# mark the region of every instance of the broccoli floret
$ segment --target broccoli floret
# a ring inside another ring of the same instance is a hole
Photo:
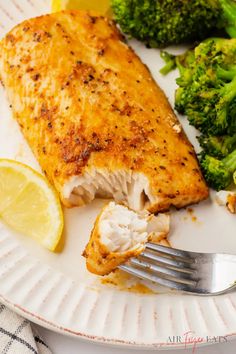
[[[180,71],[180,76],[176,81],[180,87],[176,90],[175,99],[175,108],[179,113],[187,115],[190,123],[206,135],[221,135],[226,134],[233,135],[236,131],[236,71],[236,39],[225,39],[213,38],[204,41],[185,57],[192,59],[183,63],[177,64]]]
[[[225,157],[230,153],[236,148],[236,134],[232,136],[208,136],[202,135],[198,137],[199,142],[205,153],[214,157],[221,158]]]
[[[214,32],[219,31],[223,32],[226,31],[231,37],[236,37],[236,4],[234,0],[112,0],[112,6],[115,19],[120,26],[123,32],[144,42],[148,47],[164,47],[171,44],[177,44],[185,42],[199,41],[208,37]]]
[[[230,185],[233,180],[233,175],[236,170],[236,149],[228,155],[228,156],[221,160],[203,153],[200,162],[206,180],[211,187],[218,191],[226,188]]]
[[[201,43],[194,49],[175,59],[181,76],[176,80],[179,87],[176,91],[175,102],[175,107],[179,112],[187,115],[190,123],[203,133],[198,139],[203,150],[200,156],[200,161],[204,175],[210,186],[217,190],[224,189],[228,187],[233,180],[233,174],[236,169],[236,39],[211,38]]]
[[[120,26],[123,32],[144,42],[151,47],[163,47],[172,44],[177,44],[189,41],[203,39],[209,36],[209,35],[215,27],[221,12],[218,0],[156,0],[112,0],[112,6],[115,19]]]

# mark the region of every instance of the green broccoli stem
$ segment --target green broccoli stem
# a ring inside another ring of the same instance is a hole
[[[163,75],[166,75],[170,72],[176,68],[176,56],[172,54],[162,50],[160,53],[161,58],[163,59],[166,64],[158,71]]]
[[[233,174],[233,173],[236,169],[236,150],[235,150],[232,152],[226,157],[222,160],[221,160],[222,162],[229,172]]]
[[[223,139],[222,146],[222,151],[223,155],[225,151],[225,155],[226,155],[232,152],[234,149],[236,145],[236,134],[232,136],[227,136]]]
[[[226,22],[225,29],[228,34],[231,38],[236,38],[236,2],[233,0],[218,0],[220,4],[223,11],[222,18],[223,22]]]
[[[224,158],[236,148],[236,134],[232,136],[206,136],[202,135],[198,138],[200,145],[206,153],[212,156],[220,158]]]
[[[236,95],[236,75],[231,82],[226,84],[225,85],[221,91],[225,96],[227,104],[228,103],[232,101],[232,100]]]
[[[233,174],[233,179],[235,186],[236,184],[236,170]]]
[[[227,70],[220,67],[217,70],[217,77],[221,79],[229,80],[233,80],[236,75],[236,66],[234,66],[227,69]]]
[[[164,75],[168,74],[171,71],[177,68],[178,68],[180,75],[184,75],[183,74],[195,60],[194,50],[193,49],[189,49],[182,54],[178,55],[174,55],[163,50],[160,53],[161,58],[165,61],[166,65],[162,68],[160,69],[160,73]]]
[[[184,54],[177,55],[175,59],[176,65],[179,71],[180,75],[183,75],[187,68],[188,69],[191,65],[191,64],[195,62],[195,57],[194,50],[192,49],[188,49],[188,50],[183,53]]]

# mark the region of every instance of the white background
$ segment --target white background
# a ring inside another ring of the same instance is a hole
[[[124,348],[120,348],[95,344],[86,342],[78,339],[69,337],[59,334],[52,332],[41,327],[37,326],[39,332],[52,351],[53,354],[135,354],[138,350],[131,350]],[[138,351],[138,353],[145,354],[157,353],[160,354],[199,354],[236,354],[236,341],[228,341],[230,342],[220,344],[201,347],[180,350],[158,351],[142,350]]]

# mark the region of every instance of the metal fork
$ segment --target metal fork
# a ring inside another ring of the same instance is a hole
[[[143,251],[138,258],[132,258],[126,263],[118,267],[122,270],[138,277],[144,279],[166,286],[170,288],[200,295],[218,295],[230,290],[236,286],[236,255],[209,253],[200,253],[185,251],[148,242],[144,251]]]

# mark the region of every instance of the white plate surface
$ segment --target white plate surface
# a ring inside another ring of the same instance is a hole
[[[104,202],[97,200],[87,207],[65,210],[66,230],[66,242],[64,250],[61,254],[53,254],[43,249],[39,245],[23,236],[15,234],[0,223],[0,299],[19,313],[35,322],[59,332],[81,337],[90,340],[135,347],[156,348],[177,348],[195,341],[199,344],[206,344],[214,341],[213,337],[226,336],[233,338],[236,333],[236,293],[213,297],[201,297],[185,295],[145,284],[154,291],[146,294],[134,290],[140,288],[136,279],[125,279],[121,275],[113,278],[119,285],[103,284],[99,278],[88,273],[81,253],[87,241],[94,219]],[[194,207],[192,213],[186,210],[172,212],[170,240],[173,246],[190,250],[236,253],[236,217],[217,205],[212,194],[211,200]],[[16,122],[12,119],[10,110],[2,88],[0,94],[0,157],[17,159],[39,170],[39,166],[22,136]],[[0,33],[1,37],[16,24],[27,18],[49,12],[49,4],[47,0],[0,0]],[[149,67],[154,77],[165,91],[173,105],[176,73],[172,73],[166,78],[161,77],[158,70],[163,64],[159,56],[159,51],[147,49],[140,43],[133,41],[131,45]],[[188,126],[186,119],[181,118],[187,134],[196,147],[195,130]],[[177,342],[176,336],[180,336],[181,343]],[[127,291],[129,286],[134,291]]]

